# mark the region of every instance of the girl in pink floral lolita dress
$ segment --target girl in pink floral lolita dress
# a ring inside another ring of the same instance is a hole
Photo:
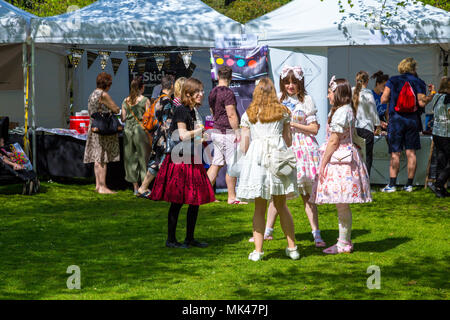
[[[349,204],[371,202],[370,182],[366,167],[352,141],[351,137],[354,130],[355,116],[356,112],[353,108],[351,87],[346,79],[336,79],[332,77],[328,91],[328,98],[332,107],[329,116],[327,128],[327,142],[320,148],[321,160],[318,177],[314,184],[310,202],[318,204],[336,204],[339,222],[339,236],[337,244],[322,251],[327,254],[348,253],[353,252],[353,246],[351,239],[352,215]],[[350,162],[337,163],[336,158],[341,158],[347,154],[352,158]]]

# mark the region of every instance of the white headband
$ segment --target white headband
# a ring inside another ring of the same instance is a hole
[[[334,75],[333,75],[329,83],[329,87],[333,92],[335,91],[337,87],[337,83],[335,82],[336,78]]]
[[[281,75],[281,79],[284,79],[288,74],[291,70],[294,74],[295,78],[297,78],[300,82],[303,78],[303,71],[301,67],[299,66],[292,67],[287,65],[285,65],[282,70]]]

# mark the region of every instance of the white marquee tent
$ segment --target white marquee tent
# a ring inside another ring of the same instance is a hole
[[[103,45],[129,45],[152,46],[183,46],[207,48],[214,46],[214,41],[216,33],[241,33],[241,24],[219,13],[199,0],[100,0],[86,7],[66,14],[33,21],[32,25],[34,42],[40,43],[84,44]]]
[[[24,43],[26,39],[31,19],[36,17],[35,15],[31,14],[20,9],[6,2],[7,1],[0,0],[0,44]]]
[[[395,74],[398,61],[407,56],[414,56],[419,62],[419,73],[422,78],[435,83],[439,76],[440,47],[448,51],[450,47],[450,14],[443,10],[419,3],[415,5],[409,4],[405,7],[396,6],[397,0],[387,0],[385,11],[393,14],[387,18],[385,13],[381,13],[381,1],[369,0],[354,0],[352,8],[343,0],[343,13],[335,0],[295,0],[282,7],[247,23],[244,32],[258,34],[259,44],[271,47],[270,53],[272,73],[276,82],[283,64],[299,64],[305,67],[307,85],[318,106],[324,130],[327,112],[326,92],[328,80],[332,74],[352,80],[359,70],[374,72],[380,69],[389,74]],[[321,140],[323,141],[325,133],[322,129]]]
[[[36,116],[37,126],[50,127],[66,127],[69,109],[68,89],[71,76],[68,73],[66,57],[71,47],[95,50],[111,50],[111,58],[121,58],[123,61],[113,79],[113,84],[110,93],[118,105],[128,93],[128,68],[125,54],[131,46],[164,47],[187,47],[194,52],[192,62],[197,66],[193,76],[199,78],[205,85],[205,92],[211,88],[209,47],[213,47],[216,33],[241,33],[242,25],[216,11],[199,0],[100,0],[86,7],[61,15],[44,18],[35,17],[31,21],[31,37],[36,47],[35,61],[36,82]],[[86,50],[80,64],[74,73],[74,111],[86,110],[88,96],[95,87],[95,77],[101,71],[99,58],[88,70],[87,65],[87,55]],[[8,98],[8,106],[14,110],[12,120],[23,123],[23,109],[15,96]],[[111,62],[104,71],[113,74]]]
[[[26,82],[27,76],[27,54],[28,48],[26,43],[30,30],[31,19],[38,17],[20,9],[2,0],[0,0],[0,115],[6,115],[15,120],[13,115],[20,115],[20,119],[23,122],[25,111],[27,88]]]
[[[443,56],[450,48],[450,13],[428,5],[407,3],[405,7],[397,6],[398,1],[390,0],[385,1],[386,7],[382,10],[381,6],[384,1],[366,0],[352,0],[353,8],[346,1],[342,1],[343,13],[337,1],[329,0],[295,0],[282,7],[247,23],[245,27],[245,33],[258,35],[258,44],[270,46],[270,57],[271,73],[278,87],[279,75],[284,64],[301,65],[305,73],[305,83],[318,108],[318,115],[321,128],[318,135],[319,142],[324,142],[328,108],[328,102],[326,96],[328,81],[332,75],[349,79],[353,84],[356,73],[363,69],[371,74],[382,69],[386,74],[393,75],[398,74],[397,65],[404,57],[413,56],[418,62],[418,74],[424,81],[437,85],[443,73]],[[385,12],[391,13],[389,18]],[[372,80],[369,87],[373,85]]]

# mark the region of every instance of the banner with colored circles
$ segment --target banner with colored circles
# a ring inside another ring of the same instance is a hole
[[[223,49],[211,49],[211,66],[212,64],[211,75],[213,80],[217,80],[218,69],[223,66],[228,66],[232,68],[232,80],[255,80],[268,75],[268,46],[263,46],[250,49],[241,49],[237,48]]]

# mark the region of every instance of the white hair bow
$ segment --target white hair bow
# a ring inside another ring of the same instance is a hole
[[[334,75],[333,75],[329,83],[329,87],[333,92],[335,91],[337,87],[337,83],[335,82],[336,78]]]
[[[301,81],[303,78],[303,71],[301,67],[300,66],[296,66],[292,67],[287,65],[285,65],[282,70],[281,75],[281,79],[283,79],[287,76],[290,71],[293,71],[295,78],[296,78]]]

